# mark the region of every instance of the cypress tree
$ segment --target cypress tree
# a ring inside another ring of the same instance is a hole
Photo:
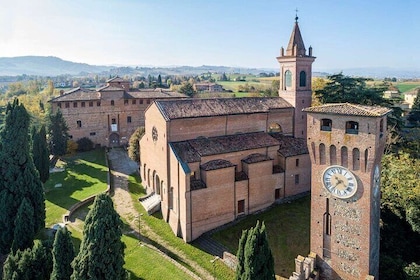
[[[243,276],[244,278],[245,269],[244,264],[245,266],[245,247],[249,232],[249,230],[243,230],[242,233],[241,237],[239,241],[238,249],[237,254],[237,258],[238,262],[236,270],[236,275],[235,279],[238,280],[242,279]]]
[[[51,153],[54,155],[61,156],[66,154],[67,148],[68,132],[68,128],[64,118],[60,110],[59,110],[54,114],[49,114],[49,125],[48,129],[50,136],[51,134],[50,145]]]
[[[48,242],[43,243],[39,242],[35,243],[31,251],[31,263],[30,261],[31,267],[29,268],[31,271],[31,279],[38,280],[42,280],[49,279],[52,271],[53,263],[51,251]]]
[[[33,209],[33,215],[28,219],[32,219],[34,228],[33,231],[35,235],[45,224],[45,205],[42,184],[30,153],[30,144],[29,125],[30,117],[23,105],[16,100],[12,103],[7,105],[5,125],[0,133],[0,237],[0,252],[4,254],[9,253],[14,236],[15,226],[18,222],[16,220],[18,208],[25,197]]]
[[[33,144],[32,149],[32,153],[35,166],[39,173],[40,179],[43,184],[49,179],[49,155],[48,146],[46,138],[46,130],[44,125],[42,125],[39,131],[33,126],[32,134]]]
[[[31,248],[33,246],[34,234],[35,236],[34,229],[34,221],[32,220],[33,214],[33,209],[31,205],[26,198],[23,198],[17,213],[15,221],[14,239],[13,240],[11,249],[14,253],[18,250],[23,250],[27,248]]]
[[[72,262],[75,256],[74,249],[71,239],[71,233],[66,229],[68,228],[64,227],[59,229],[56,233],[52,251],[53,259],[53,269],[50,280],[69,280],[71,275],[73,271],[71,266],[71,262]]]
[[[86,218],[83,233],[83,240],[81,244],[79,253],[74,260],[72,264],[73,269],[72,280],[99,279],[104,280],[127,279],[127,274],[123,267],[124,263],[124,244],[121,240],[122,232],[122,223],[118,214],[114,209],[112,199],[106,194],[101,194],[96,197],[93,205]]]
[[[250,229],[247,234],[245,246],[244,245],[243,259],[239,265],[239,258],[238,259],[238,265],[236,279],[247,280],[275,280],[274,261],[268,242],[265,225],[264,223],[260,224],[258,220],[255,227]],[[238,248],[238,257],[241,257],[240,251],[241,247]],[[240,244],[245,243],[244,242],[241,236]],[[238,275],[241,271],[243,274]]]

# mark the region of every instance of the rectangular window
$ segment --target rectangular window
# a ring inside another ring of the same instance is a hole
[[[133,105],[137,104],[136,103],[136,99],[133,99],[132,102]]]
[[[57,105],[60,109],[61,107],[61,103],[59,103],[61,102],[57,103]]]
[[[99,101],[97,101],[97,105],[98,107],[101,106],[101,102]]]
[[[295,183],[296,185],[299,184],[299,174],[295,174]]]
[[[95,136],[96,134],[96,132],[90,132],[90,136]]]
[[[127,99],[124,100],[124,105],[128,105],[128,103],[129,103]]]
[[[85,102],[81,102],[81,107],[85,107]]]
[[[111,106],[114,106],[115,105],[115,101],[113,100],[111,100]]]
[[[112,124],[116,124],[116,119],[114,118],[112,118],[111,122]]]
[[[140,99],[139,102],[139,104],[143,104],[143,99]]]
[[[275,200],[280,199],[281,195],[280,194],[281,189],[275,189]]]
[[[299,159],[296,159],[296,167],[300,166],[299,165]]]
[[[151,100],[150,102],[150,99],[147,99],[147,104],[150,104]]]
[[[89,107],[93,107],[93,102],[91,100],[89,103]]]
[[[78,106],[77,102],[73,102],[73,106],[74,108],[78,107]]]
[[[82,123],[79,119],[77,122],[77,127],[80,128],[82,127]]]
[[[132,120],[131,116],[127,116],[127,123],[131,123],[132,121]]]
[[[237,202],[238,206],[237,204],[238,208],[238,214],[244,213],[245,211],[245,200],[240,200]]]
[[[69,108],[70,107],[70,103],[68,102],[65,103],[65,108]]]

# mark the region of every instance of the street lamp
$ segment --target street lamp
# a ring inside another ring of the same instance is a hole
[[[212,262],[213,268],[213,279],[216,279],[215,272],[215,262],[221,258],[219,256],[215,256],[214,259],[210,260],[211,264]]]

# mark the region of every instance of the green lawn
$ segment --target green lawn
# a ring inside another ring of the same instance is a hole
[[[105,191],[107,188],[107,167],[105,161],[105,152],[102,148],[88,152],[80,153],[72,157],[63,157],[62,160],[65,164],[65,171],[61,172],[51,173],[50,178],[45,185],[46,211],[47,215],[46,220],[46,228],[54,224],[62,222],[62,217],[72,205],[92,195]],[[63,186],[58,188],[53,186],[59,183]]]
[[[142,222],[147,223],[150,228],[162,238],[178,250],[189,256],[189,258],[197,262],[202,267],[212,274],[214,270],[216,279],[223,279],[225,280],[234,279],[234,272],[218,260],[215,264],[216,269],[213,270],[213,267],[211,261],[215,257],[190,244],[186,243],[181,239],[175,236],[167,223],[162,218],[160,214],[148,215],[138,201],[139,197],[145,194],[143,187],[141,186],[138,174],[133,174],[129,179],[129,185],[130,193],[135,203],[135,207],[138,212],[143,214],[142,218]],[[169,254],[175,259],[179,259],[174,251]],[[192,267],[188,268],[197,273]],[[154,245],[159,247],[159,243]],[[185,263],[184,265],[188,267]]]
[[[278,205],[265,212],[258,214],[249,216],[240,222],[222,231],[217,232],[213,234],[213,238],[226,246],[232,253],[236,254],[238,243],[243,230],[255,226],[257,220],[264,221],[267,229],[268,238],[275,262],[275,270],[276,274],[287,278],[291,275],[295,268],[294,260],[299,254],[305,256],[309,253],[309,240],[310,212],[310,197],[308,196],[289,203]]]

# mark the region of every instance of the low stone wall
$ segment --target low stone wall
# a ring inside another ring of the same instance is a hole
[[[98,195],[93,195],[71,206],[66,214],[63,215],[63,223],[65,223],[65,224],[70,222],[70,218],[73,213],[80,208],[85,205],[92,202],[95,198]],[[107,152],[105,154],[105,158],[106,164],[108,168],[107,177],[107,188],[104,193],[110,194],[111,190],[112,190],[111,177],[111,170],[109,164],[107,153]]]

